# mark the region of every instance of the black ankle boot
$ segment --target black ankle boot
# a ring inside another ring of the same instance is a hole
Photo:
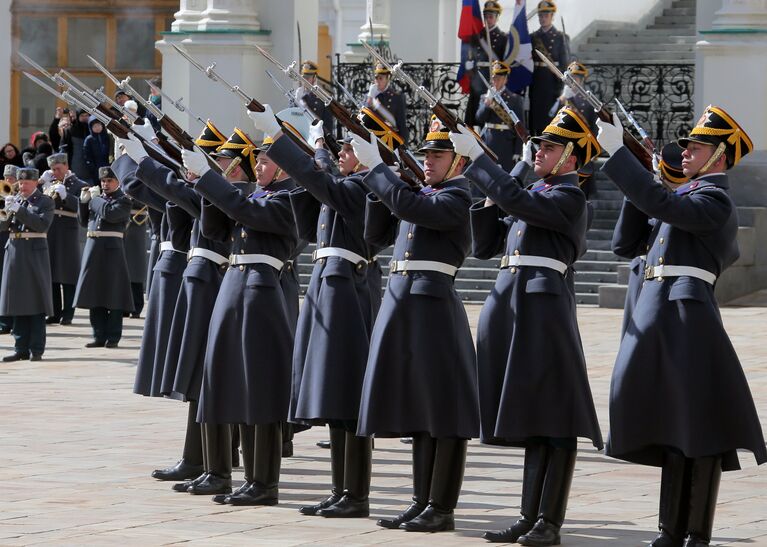
[[[174,466],[167,468],[154,470],[151,475],[155,479],[163,481],[181,481],[193,479],[201,475],[203,471],[203,465],[193,465],[188,463],[182,458]]]
[[[551,447],[549,451],[549,458],[541,498],[539,517],[531,531],[518,538],[518,543],[529,546],[548,546],[561,544],[560,530],[564,520],[570,488],[575,466],[576,450]]]
[[[539,509],[542,490],[547,466],[548,454],[548,445],[543,443],[534,443],[526,447],[525,454],[520,512],[522,516],[512,526],[500,531],[489,531],[484,533],[483,538],[490,542],[503,543],[515,543],[519,537],[531,531],[535,523]]]
[[[340,501],[343,495],[339,492],[333,490],[330,496],[318,503],[314,505],[307,506],[303,506],[299,508],[299,512],[305,515],[312,516],[316,515],[321,510],[329,507]]]
[[[195,495],[207,495],[226,494],[231,493],[231,477],[223,477],[210,473],[206,475],[204,480],[196,484],[190,485],[186,492]]]
[[[659,526],[660,534],[651,542],[650,547],[681,547],[684,540],[687,521],[687,511],[689,504],[687,493],[689,492],[690,468],[688,461],[682,454],[676,451],[670,450],[665,453],[662,471],[659,505]]]
[[[207,473],[203,472],[197,477],[191,480],[175,484],[171,487],[173,491],[187,493],[189,487],[198,484],[203,481],[207,477]]]
[[[710,545],[719,486],[721,477],[721,457],[716,455],[711,457],[696,458],[692,461],[691,470],[689,514],[687,528],[688,534],[683,547],[702,547]]]
[[[427,507],[430,493],[436,445],[436,440],[426,433],[419,433],[410,438],[412,446],[413,494],[413,503],[393,519],[380,519],[376,524],[382,527],[392,529],[399,528],[401,524],[412,520],[420,515]]]
[[[212,502],[220,504],[229,504],[232,497],[236,497],[242,495],[251,487],[251,483],[245,482],[239,487],[230,494],[218,494],[212,497]]]
[[[372,439],[367,437],[358,437],[352,432],[345,432],[344,478],[344,495],[338,502],[317,512],[317,515],[329,518],[357,518],[369,516],[369,503],[368,498],[369,494],[372,459]],[[331,450],[334,442],[331,438]]]
[[[437,439],[431,485],[429,503],[424,511],[415,518],[402,524],[399,528],[414,532],[437,532],[454,530],[454,510],[457,504],[463,479],[465,468],[467,441],[462,439]]]

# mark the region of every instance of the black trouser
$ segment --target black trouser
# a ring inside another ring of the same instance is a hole
[[[13,326],[13,317],[9,316],[0,316],[0,330],[11,330]]]
[[[12,331],[15,339],[15,350],[17,353],[26,354],[42,355],[45,349],[46,337],[46,333],[45,314],[38,314],[34,315],[16,316],[13,319],[13,327]]]
[[[90,321],[93,331],[94,340],[98,342],[118,342],[121,338],[123,322],[122,310],[113,310],[102,307],[90,308]]]
[[[65,320],[72,321],[74,314],[74,308],[73,304],[76,287],[74,284],[52,283],[53,307],[53,317],[57,320]]]
[[[203,465],[205,473],[211,473],[221,478],[227,479],[231,478],[232,468],[232,426],[225,424],[212,424],[204,423],[199,425],[201,426],[201,434],[203,446]]]
[[[134,307],[132,313],[139,315],[143,309],[144,305],[144,291],[142,282],[136,282],[138,283],[131,282],[131,290],[133,299]]]

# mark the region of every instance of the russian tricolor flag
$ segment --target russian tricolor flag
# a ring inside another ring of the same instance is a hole
[[[457,76],[457,79],[464,93],[469,93],[470,87],[470,77],[465,68],[465,64],[472,49],[471,41],[474,37],[482,32],[484,25],[482,14],[478,0],[462,0],[462,4],[459,22],[458,37],[462,42],[461,47],[461,61]]]

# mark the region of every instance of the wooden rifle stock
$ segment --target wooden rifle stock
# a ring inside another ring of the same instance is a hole
[[[181,178],[183,170],[181,165],[164,154],[160,153],[150,146],[145,146],[145,150],[150,157],[173,171]],[[116,120],[110,120],[105,128],[119,138],[129,139],[130,129]],[[143,139],[139,138],[143,144]]]
[[[623,143],[627,148],[648,171],[654,172],[653,166],[652,157],[646,148],[624,127],[623,130]],[[613,115],[604,107],[596,113],[603,122],[613,124]]]
[[[265,107],[259,102],[255,99],[251,99],[251,101],[246,105],[246,109],[253,112],[263,112],[265,111]]]
[[[515,131],[524,144],[530,139],[529,133],[524,125],[519,121],[514,124]]]
[[[440,121],[452,132],[459,132],[459,126],[464,124],[458,120],[458,118],[444,106],[441,102],[437,102],[434,106],[431,107],[433,112]],[[472,128],[466,126],[474,135],[485,153],[494,162],[498,162],[498,157],[481,139]]]
[[[398,155],[404,167],[414,174],[419,181],[425,181],[425,175],[420,165],[411,153],[404,145],[400,145],[397,149]]]
[[[167,115],[163,115],[159,120],[160,125],[165,132],[183,148],[187,150],[195,150],[195,143],[194,139]],[[160,144],[165,151],[174,159],[178,156],[177,161],[182,162],[178,152],[167,139],[163,139],[158,137]],[[208,164],[216,173],[222,174],[221,166],[211,157],[207,153],[205,155]],[[170,153],[169,148],[174,151]]]

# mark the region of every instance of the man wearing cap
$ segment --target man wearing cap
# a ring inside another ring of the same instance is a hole
[[[483,97],[476,114],[476,125],[483,125],[482,137],[489,147],[498,157],[498,161],[505,171],[511,172],[522,149],[522,141],[518,139],[513,125],[513,121],[503,108],[492,96],[489,90]],[[511,92],[505,87],[511,67],[502,61],[493,61],[491,72],[492,78],[491,83],[506,105],[516,113],[520,120],[524,118],[523,101],[521,96]]]
[[[43,191],[55,201],[54,219],[48,234],[48,244],[52,276],[53,314],[46,319],[46,324],[70,325],[74,315],[74,301],[75,287],[78,279],[81,256],[80,238],[81,230],[77,218],[80,192],[88,185],[69,170],[67,153],[58,153],[47,157],[49,169],[43,173],[40,179]]]
[[[5,164],[3,171],[3,181],[12,192],[16,188],[19,168],[11,164]],[[2,274],[9,232],[6,230],[0,230],[0,285],[2,282]],[[0,316],[0,334],[7,334],[11,333],[13,322],[13,318],[8,316]],[[10,196],[0,197],[0,210],[4,209],[5,205],[5,198]]]
[[[602,449],[602,440],[591,393],[577,321],[574,294],[571,289],[574,263],[585,251],[588,210],[585,196],[578,186],[577,170],[599,154],[600,148],[584,120],[574,110],[562,109],[541,134],[524,146],[522,159],[509,175],[487,157],[468,130],[450,134],[457,150],[474,160],[465,175],[492,200],[474,205],[471,211],[474,256],[486,260],[504,251],[495,288],[483,307],[478,325],[477,343],[482,443],[524,447],[525,453],[520,520],[501,532],[487,532],[484,537],[491,542],[518,542],[524,545],[558,545],[574,470],[578,437],[589,438],[597,449]],[[531,167],[540,179],[526,189],[521,189]],[[533,164],[533,141],[540,146]]]
[[[0,288],[0,315],[13,317],[14,353],[3,358],[6,362],[30,359],[39,362],[44,351],[46,338],[45,315],[52,313],[50,260],[48,254],[46,233],[52,224],[54,205],[52,199],[42,194],[37,188],[39,173],[37,169],[22,168],[17,171],[18,193],[6,197],[2,216],[0,220],[0,231],[9,231],[3,267],[2,284]]]
[[[616,114],[612,124],[599,121],[599,142],[611,156],[603,169],[639,211],[656,220],[653,240],[646,254],[645,280],[616,359],[610,394],[610,432],[606,454],[627,461],[662,468],[659,519],[660,534],[651,545],[658,547],[675,546],[696,547],[710,544],[721,472],[739,469],[737,449],[751,450],[758,465],[767,461],[767,451],[758,416],[743,370],[723,325],[714,292],[715,279],[738,258],[736,208],[729,195],[728,171],[753,149],[752,141],[735,120],[720,107],[709,105],[687,138],[680,139],[683,174],[691,180],[672,193],[653,182],[653,174],[645,170],[622,143],[623,128]]]
[[[324,103],[313,92],[309,91],[303,86],[299,86],[295,91],[295,99],[297,103],[302,104],[312,112],[321,121],[328,132],[333,135],[333,128],[334,118],[331,112],[326,108]],[[316,83],[318,75],[318,67],[316,63],[310,60],[306,60],[302,63],[301,70],[302,75],[312,86]]]
[[[75,307],[88,308],[93,334],[93,340],[85,346],[116,348],[122,335],[123,312],[133,310],[133,303],[123,240],[130,214],[130,200],[119,187],[119,183],[110,167],[101,167],[98,174],[101,185],[83,189],[80,195],[78,218],[81,225],[87,228],[87,240],[83,255],[75,296]]]
[[[562,83],[550,70],[547,66],[534,55],[534,66],[532,83],[529,88],[530,98],[529,127],[531,135],[540,135],[551,118],[550,110],[562,93]],[[537,6],[537,10],[540,28],[531,34],[531,41],[533,49],[539,51],[556,65],[563,73],[570,62],[568,56],[565,35],[554,27],[553,20],[557,7],[554,0],[541,0]]]
[[[379,526],[417,532],[436,532],[454,529],[454,513],[464,475],[467,441],[479,433],[475,353],[465,309],[453,286],[456,273],[470,251],[468,212],[471,200],[468,182],[461,174],[467,159],[453,149],[446,129],[435,119],[420,151],[425,154],[424,170],[426,187],[416,193],[382,162],[375,140],[367,141],[355,136],[352,142],[357,159],[371,169],[362,181],[373,194],[367,202],[365,237],[370,244],[383,247],[394,243],[388,286],[373,329],[360,406],[358,435],[388,437],[413,436],[413,503],[396,518],[379,520]],[[434,325],[427,318],[442,318],[436,344]]]
[[[391,86],[391,73],[389,69],[379,62],[374,69],[375,81],[370,84],[365,103],[372,111],[380,117],[393,129],[397,132],[404,142],[407,142],[409,131],[407,125],[407,109],[405,98]]]
[[[593,132],[597,131],[596,125],[597,113],[584,97],[565,85],[561,94],[551,107],[550,114],[553,116],[561,107],[566,106],[577,111],[586,122]],[[586,87],[585,82],[589,74],[588,68],[582,62],[574,61],[568,65],[567,70],[572,74],[574,79],[584,87]]]
[[[202,208],[202,231],[205,236],[215,240],[232,242],[232,255],[212,312],[200,395],[198,420],[206,425],[240,424],[246,483],[232,495],[213,500],[236,505],[273,505],[278,503],[282,445],[281,423],[287,419],[290,394],[290,365],[293,341],[293,328],[280,282],[281,272],[285,264],[294,254],[298,239],[288,193],[296,187],[265,154],[272,141],[268,136],[258,148],[244,132],[235,128],[235,133],[220,150],[220,164],[226,171],[235,162],[259,183],[256,191],[250,194],[235,187],[209,168],[205,157],[197,151],[182,151],[185,168],[200,176],[194,189],[210,203]],[[220,495],[231,489],[231,466],[228,475],[209,474],[203,482],[191,487],[189,491],[218,488]],[[242,333],[255,333],[244,337]]]
[[[267,112],[253,117],[257,129],[277,137],[268,152],[269,157],[288,172],[302,188],[290,194],[299,235],[316,243],[317,248],[313,254],[314,268],[299,318],[293,355],[293,378],[289,420],[308,425],[328,425],[330,430],[331,470],[332,489],[330,496],[316,504],[300,507],[301,514],[338,518],[368,517],[369,513],[369,494],[372,451],[372,439],[356,435],[359,410],[359,399],[377,302],[373,302],[368,282],[368,267],[375,252],[364,240],[364,208],[367,191],[360,181],[368,169],[355,157],[348,142],[344,142],[338,159],[342,177],[336,177],[318,164],[332,164],[329,152],[324,148],[323,127],[319,124],[312,127],[309,141],[316,150],[314,158],[306,154],[280,131],[274,116]],[[376,115],[364,107],[363,124],[368,125]]]

